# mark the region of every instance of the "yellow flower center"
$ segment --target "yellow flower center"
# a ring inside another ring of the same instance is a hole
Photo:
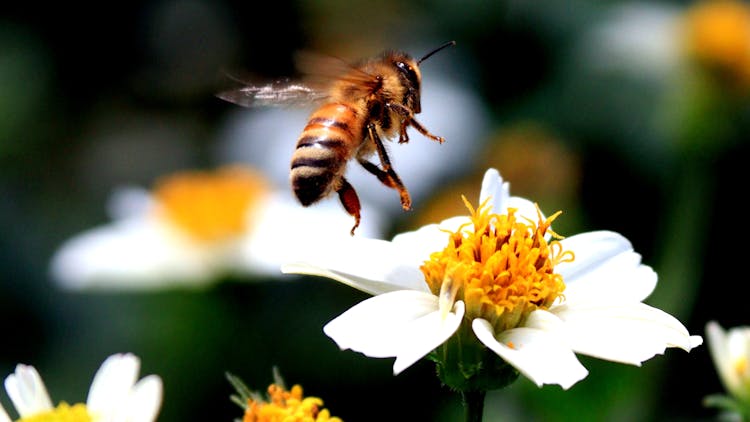
[[[93,422],[94,418],[89,413],[85,405],[81,403],[71,406],[64,402],[61,402],[57,407],[51,410],[26,417],[20,419],[16,422]]]
[[[710,0],[699,3],[688,12],[685,22],[685,32],[687,52],[695,59],[726,74],[741,84],[746,86],[750,84],[750,8],[745,2],[730,0]]]
[[[470,212],[470,221],[451,234],[448,244],[443,251],[433,253],[421,268],[431,292],[439,297],[440,308],[443,313],[449,312],[456,300],[463,300],[466,306],[466,318],[483,318],[492,324],[496,333],[521,325],[530,313],[537,309],[547,309],[563,292],[565,285],[561,275],[554,273],[554,265],[564,261],[572,261],[574,257],[571,251],[564,252],[558,240],[547,241],[544,236],[549,233],[556,238],[561,238],[549,228],[559,212],[544,220],[538,209],[538,224],[531,221],[519,221],[515,209],[509,208],[507,214],[490,214],[486,201],[475,211],[468,201],[463,198]]]
[[[268,387],[268,402],[258,400],[248,399],[243,422],[342,422],[340,418],[331,416],[327,409],[321,409],[323,402],[320,398],[314,397],[304,398],[302,387],[295,384],[289,392],[280,386],[273,384]]]
[[[267,183],[260,175],[247,169],[239,167],[226,167],[214,172],[197,171],[177,173],[159,181],[154,191],[154,195],[160,207],[159,211],[167,220],[199,242],[215,242],[230,239],[250,229],[249,224],[251,220],[249,213],[254,205],[258,204],[269,190]]]

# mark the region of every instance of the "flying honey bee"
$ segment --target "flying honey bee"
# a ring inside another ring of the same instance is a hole
[[[313,111],[297,142],[291,161],[290,181],[295,195],[303,206],[308,206],[336,192],[344,208],[356,220],[351,231],[352,236],[360,223],[361,204],[356,191],[344,176],[348,162],[354,158],[369,172],[373,174],[385,185],[398,191],[403,210],[411,210],[411,199],[408,191],[392,166],[382,139],[391,140],[397,135],[399,144],[408,142],[407,128],[411,126],[428,138],[443,144],[444,139],[430,132],[413,117],[421,111],[420,93],[421,73],[419,66],[423,61],[444,48],[455,45],[455,41],[450,41],[431,51],[418,60],[401,51],[388,51],[355,64],[349,64],[337,59],[303,56],[300,66],[308,75],[308,82],[285,81],[266,85],[250,85],[219,93],[218,98],[246,107],[263,106],[301,106],[315,104],[319,107]],[[380,166],[369,160],[374,153],[378,155]]]

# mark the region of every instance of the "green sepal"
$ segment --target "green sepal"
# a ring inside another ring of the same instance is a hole
[[[503,388],[509,385],[517,379],[519,375],[518,371],[481,343],[474,334],[469,320],[464,319],[456,333],[449,339],[431,353],[428,357],[436,363],[437,374],[442,383],[453,390],[462,392],[475,391],[487,391]]]

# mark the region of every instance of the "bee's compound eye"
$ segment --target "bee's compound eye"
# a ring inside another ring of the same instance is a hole
[[[398,61],[394,63],[404,75],[411,84],[415,87],[419,87],[419,80],[415,71],[413,67],[406,63],[402,61]]]

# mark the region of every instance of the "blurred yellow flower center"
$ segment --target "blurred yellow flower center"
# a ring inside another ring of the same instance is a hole
[[[254,206],[261,202],[269,189],[265,180],[261,175],[240,167],[226,167],[214,172],[197,171],[177,173],[159,181],[154,191],[154,195],[160,206],[159,210],[169,221],[196,240],[202,242],[215,242],[230,239],[250,229],[249,224],[251,220],[249,214]]]
[[[687,14],[685,24],[686,47],[691,57],[716,69],[746,86],[750,84],[750,7],[744,2],[732,0],[707,0],[697,4]]]
[[[742,379],[746,377],[746,372],[748,368],[748,362],[747,357],[743,356],[737,358],[734,362],[734,369],[739,378]]]
[[[342,422],[340,418],[330,416],[328,409],[321,409],[323,402],[320,398],[314,397],[304,398],[302,387],[295,384],[289,392],[280,386],[273,384],[268,387],[269,402],[258,400],[248,399],[243,422]]]
[[[563,252],[561,244],[556,240],[549,242],[544,238],[547,233],[559,238],[549,227],[560,212],[544,220],[538,209],[538,222],[518,220],[515,209],[508,209],[508,214],[492,214],[484,203],[475,211],[465,198],[463,199],[470,211],[470,221],[451,234],[447,247],[442,251],[433,253],[421,268],[432,293],[438,296],[441,310],[445,315],[457,300],[462,300],[466,305],[466,318],[483,318],[492,324],[496,333],[522,324],[530,313],[537,309],[546,309],[561,295],[565,287],[562,276],[554,273],[554,265],[564,261],[573,261],[572,251]]]
[[[19,419],[18,422],[93,422],[94,418],[89,414],[85,405],[80,403],[71,406],[64,402],[61,402],[57,407],[51,410]]]

